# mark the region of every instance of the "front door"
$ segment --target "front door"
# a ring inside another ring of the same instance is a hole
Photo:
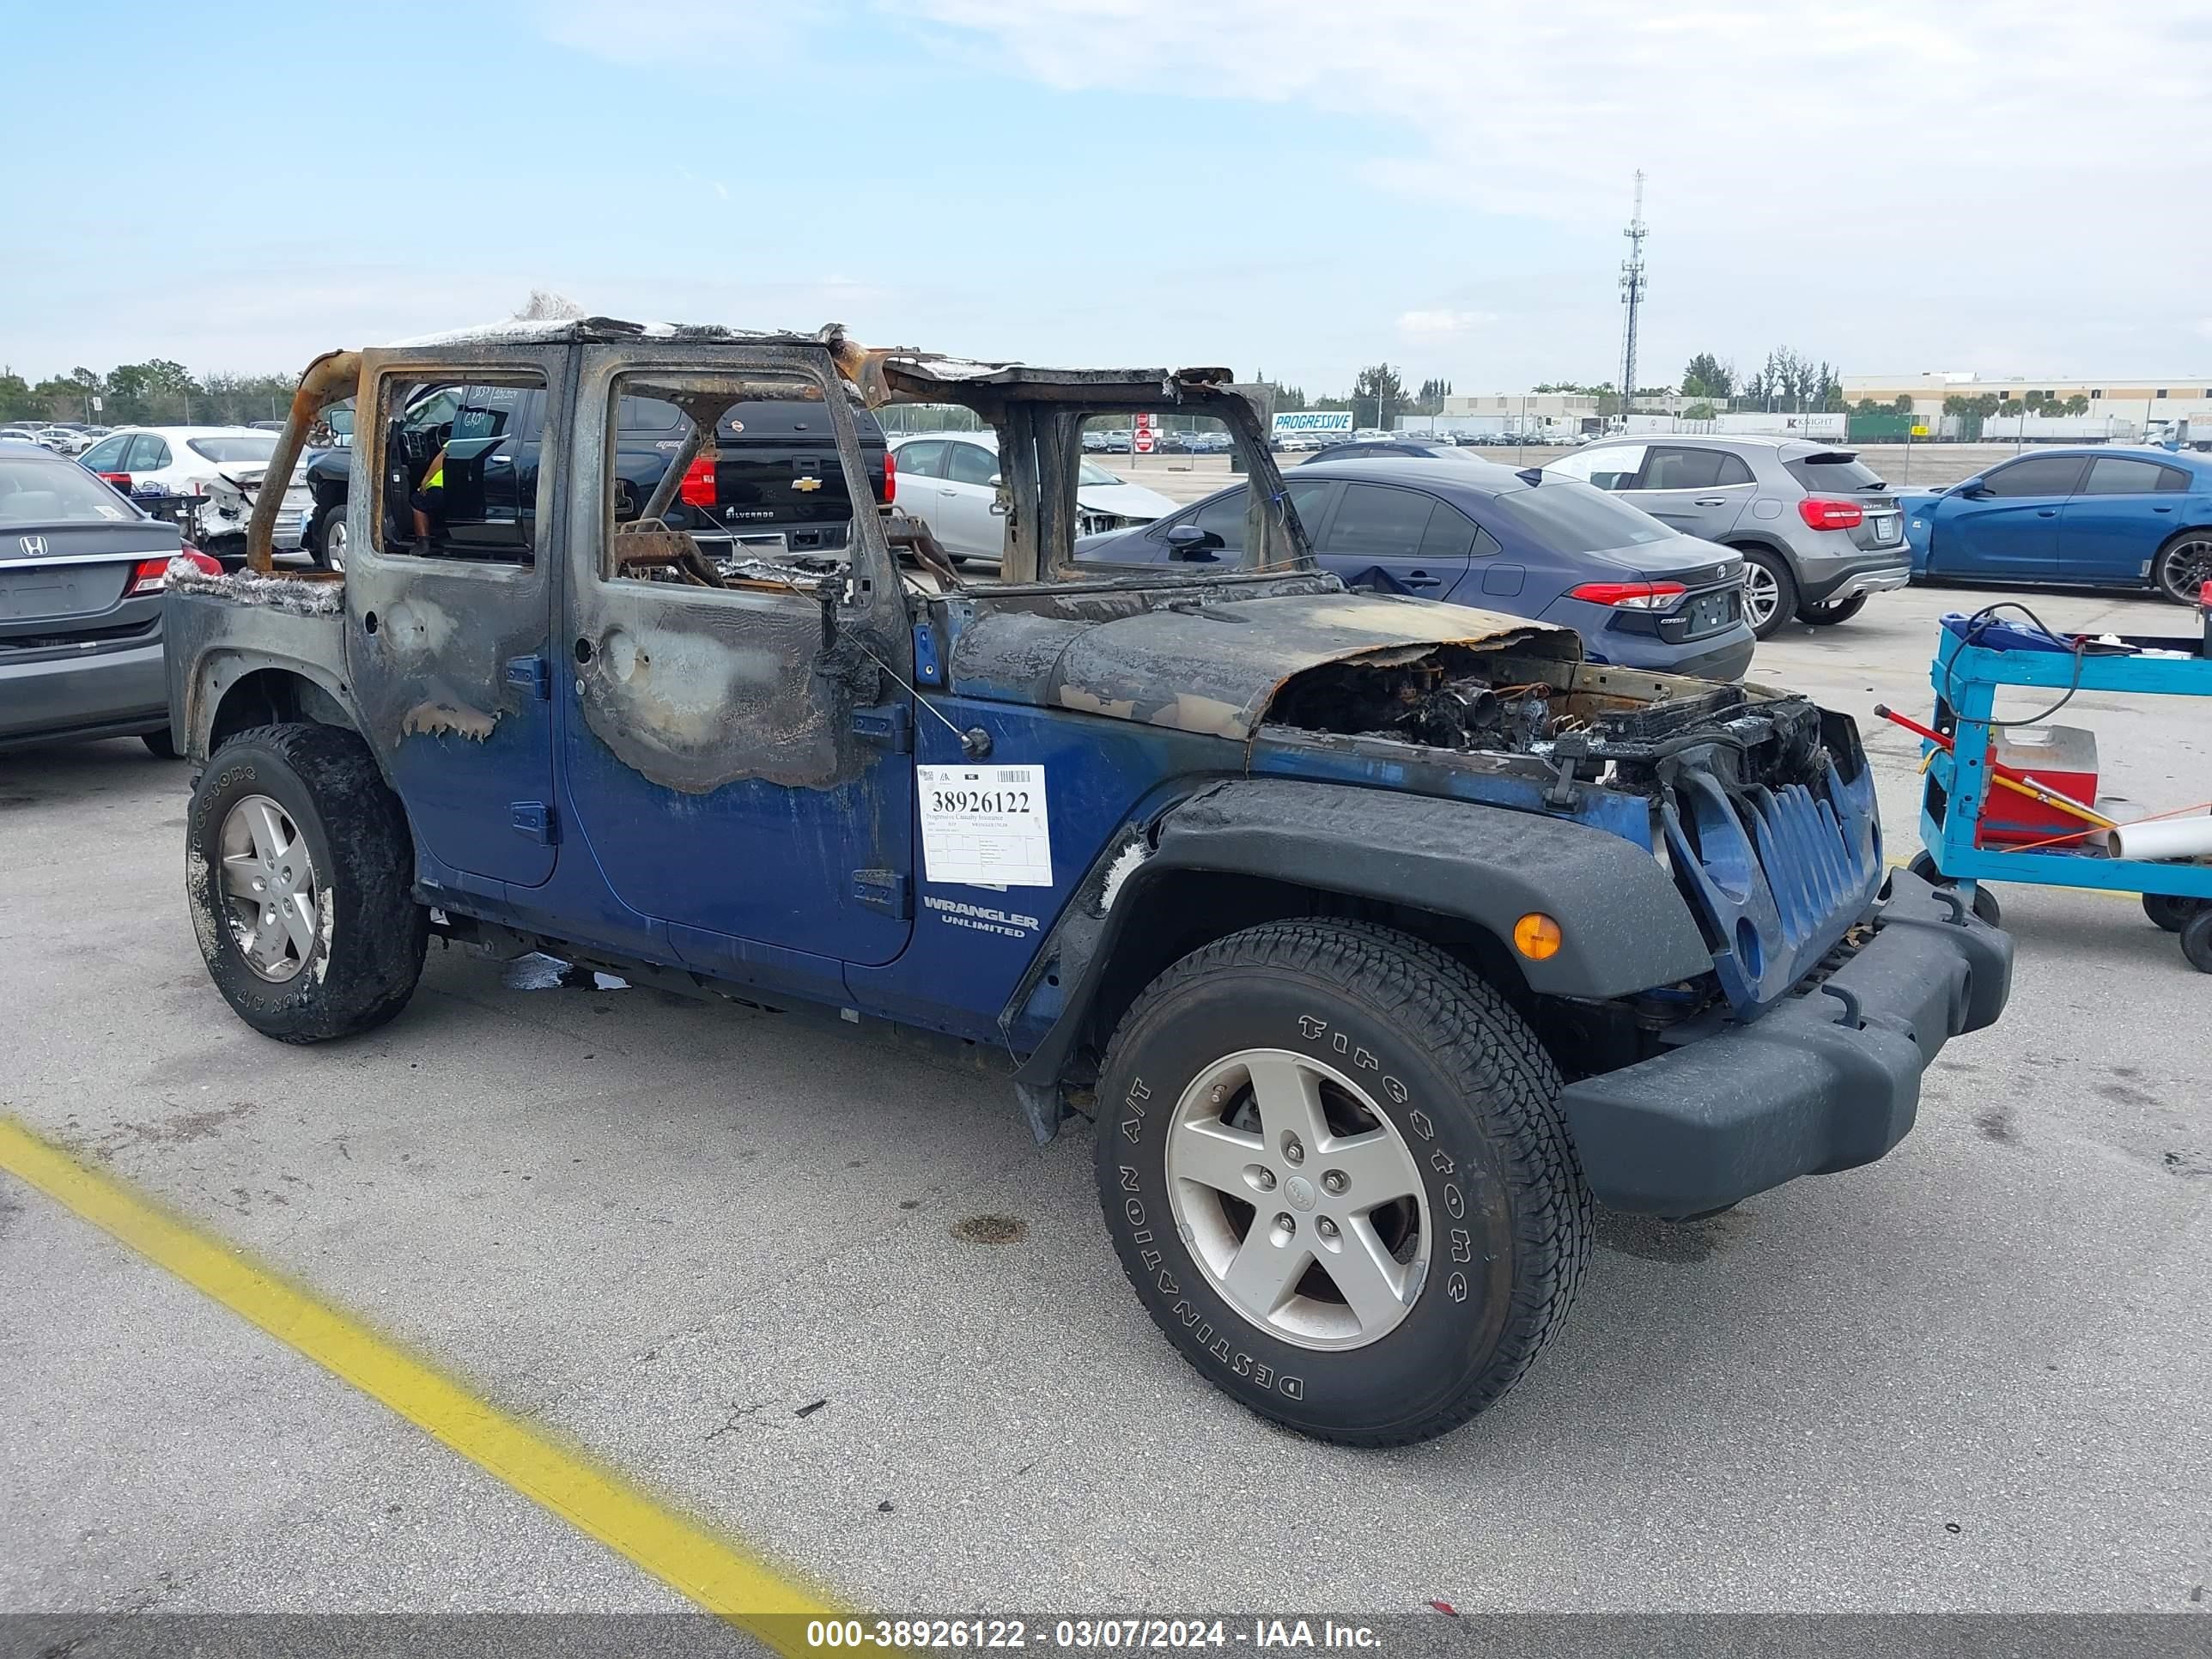
[[[401,354],[377,354],[365,418],[358,426],[348,505],[347,669],[374,748],[385,757],[413,824],[424,879],[497,897],[506,887],[534,888],[551,876],[557,854],[550,693],[552,561],[538,559],[556,507],[554,467],[542,469],[526,514],[504,469],[519,410],[559,407],[560,354],[522,348],[487,348],[482,364],[458,368],[447,353],[434,366],[410,367]]]
[[[2052,580],[2057,577],[2061,514],[2084,469],[2083,458],[2075,455],[2036,457],[2014,461],[1987,474],[1970,494],[1964,487],[1944,496],[1936,506],[1929,563],[1930,572],[1974,579]]]
[[[581,355],[562,688],[563,792],[598,868],[620,902],[663,925],[676,955],[705,970],[832,995],[842,963],[882,964],[899,955],[911,931],[912,772],[909,641],[903,599],[873,511],[847,525],[837,553],[783,562],[636,520],[617,525],[608,489],[614,413],[622,398],[659,398],[682,410],[685,441],[696,425],[716,430],[754,400],[809,400],[825,405],[851,501],[873,501],[845,392],[815,348],[714,349],[710,373],[696,349],[657,365],[632,349],[590,348]]]

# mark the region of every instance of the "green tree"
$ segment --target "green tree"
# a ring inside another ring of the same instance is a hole
[[[1683,396],[1714,399],[1726,399],[1734,395],[1735,386],[1735,369],[1732,362],[1724,362],[1711,353],[1701,352],[1692,356],[1685,369],[1680,389]]]
[[[1352,398],[1355,427],[1388,428],[1390,417],[1405,410],[1408,403],[1400,371],[1386,362],[1362,368],[1355,380]]]
[[[50,419],[71,419],[82,421],[94,418],[89,411],[89,397],[98,391],[98,380],[90,391],[76,378],[49,377],[32,388],[32,398],[35,406],[31,414]]]
[[[0,368],[0,420],[16,420],[32,418],[43,412],[35,405],[33,392],[29,383],[10,368]]]
[[[193,421],[200,416],[194,403],[205,406],[205,392],[183,366],[169,360],[154,359],[143,363],[119,365],[106,376],[107,416],[111,422]]]

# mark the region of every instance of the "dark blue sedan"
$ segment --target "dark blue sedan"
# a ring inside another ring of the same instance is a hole
[[[1741,555],[1680,532],[1645,513],[1585,483],[1471,459],[1309,462],[1287,475],[1285,488],[1321,563],[1354,589],[1408,593],[1574,627],[1593,660],[1716,679],[1738,679],[1750,665],[1755,641],[1741,611]],[[1233,562],[1243,549],[1246,486],[1238,483],[1146,526],[1084,539],[1076,548],[1081,563]]]
[[[2148,448],[2079,447],[2041,450],[2014,459],[1938,492],[1900,492],[1915,579],[2020,585],[2055,584],[2153,590],[2178,603],[2194,605],[2203,585],[2212,579],[2212,457]]]

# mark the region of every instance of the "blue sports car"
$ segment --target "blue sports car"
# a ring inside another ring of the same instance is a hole
[[[2018,585],[2042,583],[2153,590],[2178,603],[2193,605],[2212,574],[2212,457],[2161,449],[2099,447],[2048,448],[2014,458],[1938,492],[1900,492],[1914,579]]]

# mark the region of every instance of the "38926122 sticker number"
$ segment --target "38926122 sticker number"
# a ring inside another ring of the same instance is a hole
[[[926,878],[930,882],[1004,887],[1053,885],[1045,770],[1033,766],[916,766],[915,772]]]

